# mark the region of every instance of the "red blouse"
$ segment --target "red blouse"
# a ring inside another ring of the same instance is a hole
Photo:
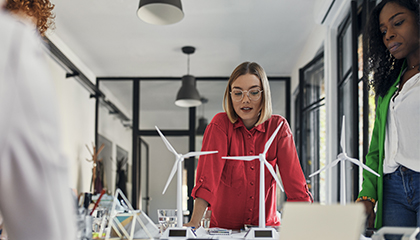
[[[238,156],[257,155],[263,152],[265,144],[280,123],[284,121],[265,158],[273,167],[278,166],[285,191],[288,201],[313,201],[305,180],[296,151],[292,133],[286,120],[278,115],[274,115],[268,120],[250,130],[246,129],[240,118],[234,125],[230,122],[226,113],[218,113],[207,127],[203,138],[202,151],[211,151],[218,150],[217,154],[206,155],[200,156],[197,169],[196,184],[192,192],[193,199],[198,197],[208,201],[212,213],[210,226],[231,229],[240,229],[246,225],[258,225],[259,207],[259,160],[249,161],[227,160],[221,158],[224,156]],[[267,169],[265,169],[266,226],[280,226],[280,220],[276,213],[276,182]]]

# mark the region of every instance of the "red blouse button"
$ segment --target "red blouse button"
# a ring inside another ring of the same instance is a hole
[[[252,218],[247,218],[247,221],[250,221],[251,219]]]
[[[205,180],[201,179],[198,181],[202,182]]]
[[[254,209],[249,209],[250,212],[254,211],[252,210]]]
[[[253,180],[251,183],[250,181],[250,185],[254,185],[254,184]]]
[[[253,201],[254,197],[255,196],[250,196],[250,200],[251,198]]]
[[[249,140],[251,137],[251,135],[248,135]]]
[[[254,166],[251,166],[250,169],[253,170],[254,170]]]

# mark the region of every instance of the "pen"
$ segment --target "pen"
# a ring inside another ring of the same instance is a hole
[[[90,215],[92,215],[94,211],[97,207],[102,197],[105,192],[105,189],[102,189],[101,193],[99,197],[94,206],[94,207],[91,212]]]

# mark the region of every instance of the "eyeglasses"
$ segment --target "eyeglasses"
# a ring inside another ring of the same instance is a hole
[[[238,102],[242,100],[244,96],[245,91],[246,92],[248,97],[251,101],[257,101],[259,100],[261,96],[261,92],[263,92],[263,90],[261,90],[258,88],[254,88],[249,90],[244,90],[244,91],[239,89],[235,89],[230,92],[233,101],[234,101]]]

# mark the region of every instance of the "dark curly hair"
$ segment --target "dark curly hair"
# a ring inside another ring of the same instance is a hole
[[[13,12],[17,12],[21,11],[31,17],[33,17],[37,20],[36,24],[38,31],[43,36],[45,32],[48,28],[54,28],[54,20],[55,16],[52,12],[54,5],[48,0],[7,0],[5,7],[7,11]]]
[[[379,22],[379,16],[383,8],[387,3],[392,2],[398,4],[403,7],[406,8],[414,13],[418,24],[420,27],[419,6],[419,0],[383,0],[372,10],[363,36],[364,55],[364,68],[363,66],[364,79],[368,84],[371,89],[372,87],[377,96],[384,96],[395,82],[400,72],[405,59],[397,59],[393,57],[383,43],[383,37],[380,31]]]

